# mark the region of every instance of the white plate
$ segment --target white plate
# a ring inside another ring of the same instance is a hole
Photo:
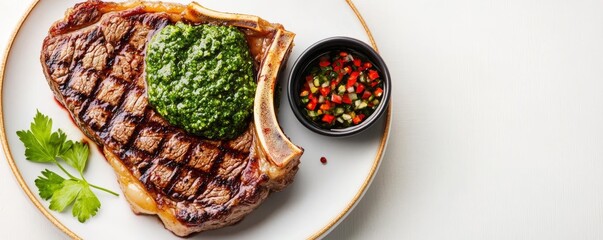
[[[274,193],[257,209],[236,225],[195,235],[191,238],[218,239],[242,238],[249,239],[298,239],[324,236],[351,211],[366,190],[379,166],[380,160],[386,145],[389,128],[389,113],[370,129],[359,135],[347,138],[335,138],[320,136],[304,128],[295,118],[283,93],[279,118],[282,127],[294,143],[305,148],[295,182],[282,192]],[[54,1],[44,0],[34,4],[16,33],[5,59],[0,112],[3,116],[2,140],[8,161],[19,182],[34,204],[59,228],[72,237],[81,237],[87,239],[165,239],[176,237],[163,227],[155,216],[138,216],[132,213],[123,196],[116,197],[97,191],[102,206],[97,216],[82,224],[72,217],[70,211],[60,213],[48,210],[48,202],[40,199],[34,181],[43,169],[47,168],[58,171],[53,165],[43,165],[30,162],[24,159],[24,147],[14,132],[27,129],[37,109],[54,119],[54,126],[63,129],[72,140],[82,138],[83,134],[70,120],[68,115],[53,99],[53,95],[45,80],[39,61],[41,45],[51,23],[63,17],[65,10],[74,5],[77,1]],[[369,36],[349,2],[312,0],[308,1],[237,1],[214,0],[199,2],[204,6],[221,11],[254,14],[272,22],[282,23],[287,29],[296,33],[295,46],[289,59],[288,67],[281,76],[287,76],[293,62],[305,48],[320,39],[340,35],[354,37],[369,43]],[[85,176],[93,183],[119,191],[114,172],[94,146]],[[325,166],[319,161],[322,155],[329,160]]]

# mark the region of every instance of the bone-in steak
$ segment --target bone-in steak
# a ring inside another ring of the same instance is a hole
[[[88,0],[68,10],[64,18],[53,24],[43,44],[41,60],[46,78],[58,101],[65,106],[76,123],[85,134],[103,149],[103,153],[116,172],[122,190],[135,213],[157,214],[168,229],[180,236],[230,225],[240,220],[262,202],[271,191],[280,191],[293,180],[303,150],[291,143],[281,130],[276,119],[273,98],[278,72],[291,50],[294,35],[278,24],[273,24],[254,16],[214,12],[195,3],[185,6],[177,4],[142,2],[114,3]],[[181,20],[191,24],[223,24],[236,26],[245,33],[255,62],[258,86],[254,103],[254,114],[246,131],[234,140],[212,141],[195,136],[169,124],[147,103],[144,62],[146,44],[154,33],[163,27]]]

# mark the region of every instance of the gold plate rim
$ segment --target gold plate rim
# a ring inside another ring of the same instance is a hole
[[[0,67],[0,138],[7,161],[18,183],[27,196],[39,211],[58,228],[68,236],[73,239],[83,239],[64,225],[49,212],[35,196],[26,183],[17,167],[9,146],[5,128],[4,115],[4,103],[1,95],[4,89],[5,68],[12,49],[12,46],[24,23],[31,13],[41,0],[34,0],[19,21],[8,42]],[[379,148],[372,165],[370,172],[355,195],[342,211],[326,225],[318,231],[311,235],[308,239],[315,239],[320,237],[327,233],[350,212],[363,196],[374,177],[381,162],[386,145],[389,137],[391,120],[392,104],[390,103],[387,110],[384,132],[379,144]],[[364,29],[369,39],[371,46],[379,53],[378,47],[370,30],[364,19],[352,0],[345,0],[360,22]]]

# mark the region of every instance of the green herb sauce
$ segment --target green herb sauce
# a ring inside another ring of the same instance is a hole
[[[193,26],[179,23],[164,28],[152,38],[147,48],[146,59],[146,78],[148,86],[148,95],[149,103],[168,121],[172,124],[180,127],[193,134],[204,136],[211,139],[229,139],[240,135],[245,128],[252,113],[256,86],[253,75],[253,63],[244,34],[235,27],[207,25]]]

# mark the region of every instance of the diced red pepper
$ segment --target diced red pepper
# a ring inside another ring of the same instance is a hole
[[[346,85],[346,88],[353,87],[357,80],[357,78],[355,78],[349,77]]]
[[[309,94],[308,97],[310,100],[310,101],[314,101],[317,102],[317,101],[316,97],[312,94]]]
[[[320,88],[320,90],[319,90],[322,96],[327,96],[330,92],[331,89],[328,87],[322,87],[324,88]]]
[[[383,93],[383,89],[379,88],[377,88],[374,92],[375,96],[377,97],[381,97],[382,93]]]
[[[320,109],[321,110],[325,111],[330,109],[331,107],[331,105],[329,101],[324,102],[326,103],[321,104]]]
[[[339,95],[333,93],[331,96],[331,101],[334,103],[341,104],[342,102],[342,97]]]
[[[357,125],[358,124],[365,119],[365,115],[363,114],[359,114],[357,115],[352,119],[353,123]]]
[[[354,85],[356,82],[359,75],[359,72],[352,72],[349,77],[348,79],[347,86],[348,88],[352,86],[354,86]]]
[[[333,71],[338,72],[341,70],[341,66],[339,65],[334,64],[333,69]]]
[[[309,102],[306,106],[307,109],[311,111],[313,111],[316,107],[316,103],[311,101],[312,102]]]
[[[361,66],[361,60],[359,58],[355,58],[353,61],[354,66],[359,67]]]
[[[342,57],[346,57],[348,54],[348,53],[343,51],[341,52],[340,53],[341,58]]]
[[[321,66],[319,67],[326,67],[332,64],[327,60],[322,60],[324,61],[320,61],[319,65]]]
[[[322,121],[327,123],[330,124],[332,123],[335,118],[333,115],[329,114],[325,114],[322,119]]]
[[[361,98],[363,99],[367,99],[371,97],[369,96],[373,95],[367,90],[365,90]]]
[[[358,86],[356,88],[356,93],[362,93],[365,89],[364,84],[358,84]]]
[[[331,90],[334,90],[337,86],[337,82],[338,81],[334,80],[333,81],[332,80],[330,84]]]
[[[380,83],[378,81],[374,81],[369,84],[371,85],[369,86],[374,87]]]
[[[374,80],[378,78],[379,76],[378,72],[375,70],[369,70],[368,76],[370,80]]]
[[[343,97],[342,102],[347,104],[351,104],[352,102],[349,96],[347,95],[349,94],[344,94]]]
[[[363,65],[364,68],[368,68],[367,69],[372,67],[372,64],[369,62],[365,62]]]

